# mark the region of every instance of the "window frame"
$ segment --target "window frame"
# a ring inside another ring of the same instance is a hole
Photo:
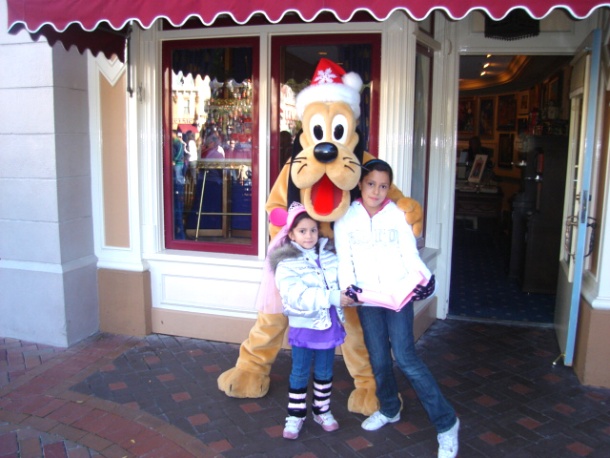
[[[259,153],[259,124],[260,46],[260,36],[252,36],[217,38],[196,38],[165,40],[161,42],[161,72],[162,78],[161,89],[162,111],[162,189],[164,236],[165,248],[186,251],[190,251],[250,255],[258,255],[259,198],[260,178],[259,167],[260,162]],[[252,160],[251,164],[252,176],[251,232],[248,243],[233,243],[210,241],[178,240],[174,238],[173,208],[174,210],[172,167],[172,84],[171,80],[172,68],[172,52],[179,49],[204,48],[215,48],[227,48],[250,47],[252,51]]]
[[[417,56],[422,56],[429,59],[428,75],[422,75],[428,82],[428,89],[425,95],[427,104],[427,112],[425,113],[426,121],[426,128],[424,133],[426,141],[425,144],[424,159],[421,163],[425,168],[424,180],[422,192],[423,200],[420,204],[424,209],[428,209],[429,197],[430,169],[431,140],[432,128],[433,95],[434,59],[434,51],[428,46],[420,42],[416,42],[416,63],[417,61]],[[425,245],[427,225],[427,213],[424,211],[422,226],[422,231],[420,244]],[[416,135],[415,128],[412,129],[413,143],[413,156],[412,160],[415,161],[415,149]],[[414,104],[413,110],[414,120],[417,115],[418,105]],[[411,195],[413,195],[413,188],[414,184],[412,179]],[[417,84],[417,74],[414,82]]]

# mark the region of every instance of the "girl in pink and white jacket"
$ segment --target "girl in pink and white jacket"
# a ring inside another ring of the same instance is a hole
[[[312,361],[314,365],[314,393],[312,409],[314,421],[322,426],[325,431],[334,431],[339,427],[330,410],[330,399],[335,348],[343,343],[345,337],[343,307],[354,302],[339,289],[338,278],[338,262],[336,254],[328,248],[328,238],[319,238],[319,225],[307,213],[301,204],[293,203],[290,207],[285,228],[286,235],[281,245],[270,253],[270,264],[275,273],[275,279],[289,323],[288,340],[292,347],[292,367],[290,377],[288,413],[283,438],[297,439],[307,413],[306,398]]]

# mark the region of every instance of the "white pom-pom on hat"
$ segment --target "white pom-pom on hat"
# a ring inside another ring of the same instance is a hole
[[[341,101],[347,103],[353,111],[355,120],[360,118],[360,93],[363,83],[361,77],[357,74],[353,72],[346,73],[344,69],[329,59],[323,58],[319,62],[313,77],[311,85],[305,88],[297,95],[296,102],[296,106],[299,119],[302,119],[305,108],[310,104],[314,102],[334,102]]]
[[[354,72],[350,72],[343,75],[342,80],[344,84],[352,88],[359,93],[362,87],[363,83],[361,76]]]

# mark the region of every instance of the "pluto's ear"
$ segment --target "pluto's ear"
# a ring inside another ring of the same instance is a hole
[[[287,196],[287,202],[301,202],[300,191],[293,182],[292,177],[290,172],[293,165],[292,160],[301,152],[302,148],[300,141],[300,137],[302,133],[301,129],[296,135],[293,144],[293,148],[291,156],[291,160],[289,166],[290,167],[288,179]]]
[[[300,137],[303,132],[302,128],[294,137],[293,146],[291,157],[292,158],[296,157],[297,154],[303,150],[300,141]]]
[[[363,162],[363,157],[365,149],[364,144],[364,137],[360,131],[359,128],[356,128],[356,135],[357,133],[359,139],[358,143],[355,148],[354,153],[354,154],[360,163],[361,165]]]
[[[363,161],[364,149],[365,151],[364,144],[364,140],[363,136],[357,127],[356,132],[357,136],[358,134],[359,139],[358,143],[355,148],[353,153],[358,160],[362,166]],[[350,191],[351,202],[362,196],[361,195],[360,191],[357,185],[355,188]]]

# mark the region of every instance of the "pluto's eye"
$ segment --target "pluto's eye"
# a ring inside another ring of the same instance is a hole
[[[324,116],[320,114],[316,114],[312,116],[309,124],[310,126],[310,131],[313,139],[318,143],[325,140],[325,131],[326,125]]]
[[[333,118],[332,123],[332,128],[333,140],[337,142],[342,144],[346,143],[347,139],[348,125],[348,121],[344,114],[338,114]]]
[[[324,132],[322,126],[318,125],[316,125],[313,130],[314,138],[315,136],[316,140],[322,140],[323,138]]]

